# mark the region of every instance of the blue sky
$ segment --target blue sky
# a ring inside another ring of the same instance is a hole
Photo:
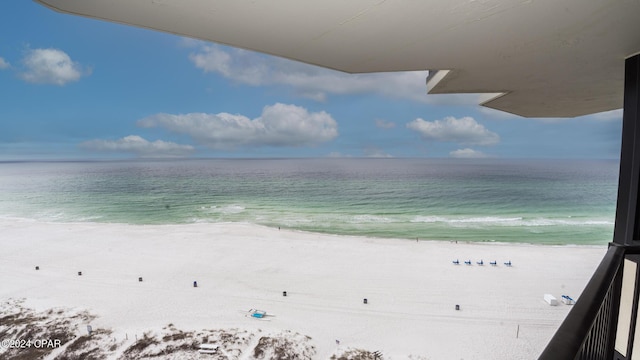
[[[619,157],[622,111],[618,110],[572,119],[526,119],[477,106],[483,95],[426,95],[425,72],[350,75],[260,54],[162,33],[57,13],[30,1],[6,1],[0,7],[0,160],[57,159],[92,159],[166,157],[483,157],[502,158],[615,158]]]

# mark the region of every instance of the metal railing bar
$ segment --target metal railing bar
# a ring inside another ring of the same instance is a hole
[[[614,288],[615,280],[624,258],[625,252],[625,247],[611,243],[609,249],[579,298],[538,359],[543,360],[572,359],[590,359],[597,353],[606,353],[608,344],[609,336],[608,332],[598,334],[592,331],[593,325],[606,326],[609,332],[614,329],[608,329],[611,316],[611,292]]]

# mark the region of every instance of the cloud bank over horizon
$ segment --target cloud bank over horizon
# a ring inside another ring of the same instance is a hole
[[[482,152],[469,148],[463,148],[465,149],[460,149],[452,151],[449,154],[450,157],[455,158],[473,158],[475,159],[486,158],[489,156]]]
[[[406,127],[419,133],[422,139],[429,141],[444,142],[451,142],[463,145],[475,145],[486,146],[495,145],[500,142],[500,138],[498,134],[490,131],[471,117],[463,117],[458,119],[453,117],[445,117],[444,119],[432,121],[428,121],[418,118],[407,124]]]
[[[94,151],[107,152],[130,153],[142,157],[183,157],[191,154],[196,149],[190,145],[182,145],[171,142],[167,142],[160,140],[151,142],[137,135],[130,135],[117,140],[104,140],[96,139],[84,142],[79,145],[82,149]]]
[[[337,123],[327,112],[310,112],[306,109],[298,106],[278,103],[264,107],[261,115],[257,118],[251,119],[243,115],[224,113],[213,114],[201,113],[173,114],[159,113],[137,121],[138,126],[145,128],[163,128],[173,133],[187,135],[200,144],[213,149],[227,150],[242,147],[295,147],[314,146],[334,139],[338,136]]]

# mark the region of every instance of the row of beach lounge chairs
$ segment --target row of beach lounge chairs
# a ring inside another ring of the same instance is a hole
[[[512,263],[510,259],[509,261],[505,262],[504,261],[504,265],[509,267],[512,266]],[[489,264],[493,266],[497,266],[497,261],[493,260],[495,261],[490,261]],[[481,259],[482,260],[476,262],[476,264],[481,266],[484,265],[484,261]],[[459,265],[460,263],[458,259],[455,260],[451,262],[455,265]],[[463,262],[467,265],[472,265],[472,264],[471,260],[467,260]]]

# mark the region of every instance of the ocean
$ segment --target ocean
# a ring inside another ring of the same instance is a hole
[[[589,161],[584,160],[410,159],[385,159],[319,158],[315,159],[223,159],[102,161],[82,162],[0,162],[0,219],[20,218],[51,222],[81,222],[147,224],[166,224],[243,222],[296,230],[334,234],[406,239],[549,244],[605,244],[612,240],[618,180],[618,162],[613,160]]]

